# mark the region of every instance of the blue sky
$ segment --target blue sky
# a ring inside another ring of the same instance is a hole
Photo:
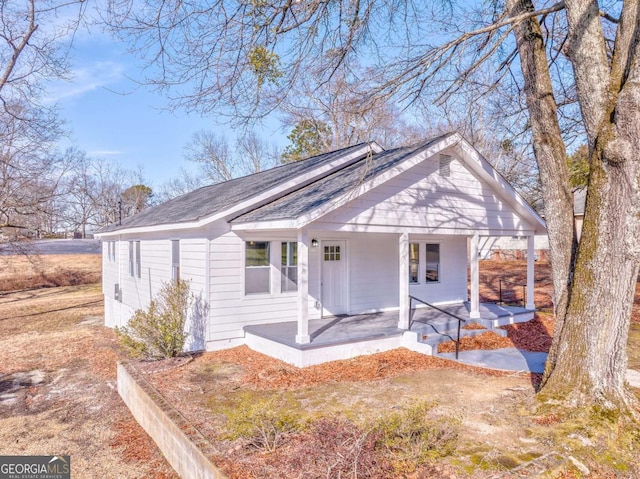
[[[168,179],[178,175],[181,166],[190,167],[190,163],[183,159],[185,146],[195,132],[202,129],[211,130],[232,140],[234,136],[233,130],[216,122],[214,118],[203,118],[196,114],[188,115],[184,112],[171,112],[163,110],[168,101],[162,95],[138,84],[132,79],[141,78],[141,62],[126,52],[126,45],[119,43],[102,33],[94,34],[84,31],[76,35],[71,53],[73,80],[66,82],[56,81],[48,90],[50,101],[56,102],[71,134],[69,141],[62,142],[62,146],[74,146],[86,152],[89,156],[115,162],[128,169],[142,167],[144,178],[153,188],[157,188]],[[257,133],[284,148],[287,142],[286,135],[279,127],[278,122],[274,121]]]

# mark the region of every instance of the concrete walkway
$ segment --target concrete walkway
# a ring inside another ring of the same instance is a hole
[[[526,351],[513,348],[502,348],[504,349],[460,351],[458,361],[467,364],[490,369],[521,372],[543,373],[546,361],[547,353]],[[626,379],[630,386],[636,388],[640,388],[640,372],[632,369],[627,369]],[[448,359],[455,360],[455,353],[441,353],[437,356]]]
[[[467,364],[491,369],[523,372],[542,373],[544,370],[547,353],[526,351],[513,348],[501,348],[503,349],[460,351],[458,361]],[[441,353],[437,355],[444,358],[455,360],[455,353]]]

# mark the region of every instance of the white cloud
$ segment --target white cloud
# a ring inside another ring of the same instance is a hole
[[[108,88],[125,78],[124,72],[125,68],[123,64],[111,61],[100,61],[92,64],[76,68],[71,71],[72,79],[69,81],[64,81],[58,80],[51,83],[46,100],[49,103],[54,103],[78,97],[97,89],[102,88]]]
[[[88,156],[94,157],[107,156],[116,156],[121,155],[125,152],[117,150],[94,150],[88,152]]]

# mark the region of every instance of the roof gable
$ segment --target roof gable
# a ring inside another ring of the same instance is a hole
[[[366,157],[307,186],[299,189],[270,203],[238,216],[230,222],[235,224],[264,221],[299,220],[299,223],[311,221],[311,217],[317,217],[337,207],[339,203],[344,203],[340,199],[348,200],[361,194],[369,182],[425,149],[437,143],[449,135],[444,135],[420,144],[389,150],[379,153],[372,157]]]
[[[521,229],[522,219],[528,225],[526,229],[532,229],[538,233],[545,231],[544,221],[537,214],[478,152],[457,133],[450,133],[417,145],[385,151],[377,154],[372,159],[363,159],[335,173],[252,211],[238,216],[231,221],[234,230],[263,227],[284,228],[300,228],[322,218],[379,186],[387,182],[447,148],[455,148],[463,165],[485,185],[495,197],[495,201],[509,206],[509,210],[521,219],[509,221],[513,225],[519,222]],[[337,215],[347,222],[348,215]],[[502,206],[503,214],[509,215]],[[437,208],[438,204],[430,205]]]

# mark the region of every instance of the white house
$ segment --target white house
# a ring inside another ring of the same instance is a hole
[[[426,319],[415,312],[450,318],[443,310],[495,324],[533,318],[533,254],[529,255],[526,309],[499,308],[479,303],[478,255],[481,236],[524,236],[532,252],[534,235],[546,232],[544,222],[535,212],[467,141],[453,132],[410,147],[385,150],[375,143],[360,144],[197,190],[140,213],[98,232],[103,242],[103,284],[106,326],[125,325],[135,309],[145,307],[163,283],[177,276],[189,280],[198,299],[189,323],[189,348],[214,350],[243,344],[301,366],[404,346],[429,353],[432,346],[423,343]],[[470,294],[466,274],[471,269]]]

